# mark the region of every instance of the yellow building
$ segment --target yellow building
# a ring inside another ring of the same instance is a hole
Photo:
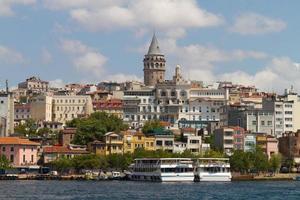
[[[124,135],[124,153],[134,153],[135,150],[139,148],[142,148],[146,150],[154,150],[154,144],[155,138],[153,137],[147,137],[141,132],[131,131],[127,131],[123,133]]]
[[[151,151],[154,151],[155,149],[154,142],[155,144],[155,137],[145,137],[145,146],[144,144],[145,148],[144,146],[145,150]]]
[[[154,151],[155,149],[155,138],[153,137],[146,137],[142,132],[138,132],[129,130],[124,132],[120,133],[109,132],[104,135],[104,141],[95,141],[89,144],[89,150],[94,153],[98,155],[123,154],[126,153],[134,153],[135,149],[142,148],[149,151]]]
[[[267,136],[264,134],[260,134],[256,136],[256,145],[261,148],[264,152],[266,152],[267,144]]]
[[[123,139],[123,135],[119,133],[109,132],[104,135],[105,139],[105,147],[106,155],[115,154],[123,154],[124,152]]]
[[[96,154],[97,155],[105,156],[106,154],[106,146],[105,142],[99,141],[96,140],[96,141],[89,143],[88,146],[89,151]]]

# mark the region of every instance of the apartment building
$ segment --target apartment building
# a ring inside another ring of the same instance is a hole
[[[65,123],[68,121],[70,121],[75,118],[82,117],[90,115],[93,111],[92,101],[90,96],[82,95],[54,95],[52,99],[52,121],[61,122],[61,123]]]
[[[285,94],[281,96],[275,95],[264,98],[263,103],[263,108],[274,112],[275,126],[274,125],[275,135],[277,138],[282,136],[283,133],[288,132],[296,132],[299,128],[300,130],[300,98],[297,93],[292,90],[294,89],[289,89],[291,90],[285,90]]]
[[[236,126],[237,127],[232,127],[228,126],[230,127],[223,127],[214,131],[215,138],[214,143],[216,147],[217,148],[223,150],[226,154],[231,155],[234,150],[244,150],[244,137],[245,133],[243,128]]]
[[[52,96],[44,95],[33,96],[29,101],[30,105],[31,118],[36,121],[52,121],[52,102],[53,98]]]

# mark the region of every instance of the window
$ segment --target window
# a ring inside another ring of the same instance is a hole
[[[261,121],[261,125],[264,126],[265,125],[265,121]]]
[[[14,155],[12,155],[14,154],[10,155],[10,162],[14,162]]]
[[[268,126],[272,126],[272,121],[269,121],[267,122]]]
[[[31,155],[31,162],[34,162],[34,155]]]
[[[14,147],[11,147],[10,150],[12,152],[14,152]]]
[[[157,146],[162,146],[162,141],[161,140],[157,140],[156,143]]]
[[[252,121],[252,125],[256,125],[258,123],[256,121]]]
[[[4,104],[4,102],[5,101],[1,100],[1,104]]]
[[[4,151],[6,151],[6,147],[4,145],[2,148],[2,151],[6,152]]]
[[[173,146],[173,141],[165,141],[165,146]]]
[[[23,155],[23,162],[26,162],[26,157],[27,156]]]
[[[199,144],[199,140],[190,140],[190,143],[193,144]]]

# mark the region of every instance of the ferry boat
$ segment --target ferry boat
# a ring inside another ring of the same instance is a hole
[[[135,159],[133,164],[131,166],[131,171],[130,179],[136,181],[148,181],[169,182],[194,182],[194,172],[193,163],[192,159],[188,158],[144,158],[142,159]]]
[[[221,181],[219,182],[231,181],[232,176],[230,170],[229,158],[200,158],[196,160],[195,165],[195,181],[201,181],[199,182],[206,181]]]

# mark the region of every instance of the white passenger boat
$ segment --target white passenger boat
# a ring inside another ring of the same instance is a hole
[[[131,166],[131,170],[132,172],[130,176],[130,180],[143,181],[149,181],[172,182],[194,182],[194,174],[193,161],[189,158],[145,158],[143,159],[135,159],[133,164]]]
[[[227,181],[231,181],[232,176],[230,170],[229,158],[200,158],[196,160],[195,165],[195,181],[221,181],[219,182]]]

